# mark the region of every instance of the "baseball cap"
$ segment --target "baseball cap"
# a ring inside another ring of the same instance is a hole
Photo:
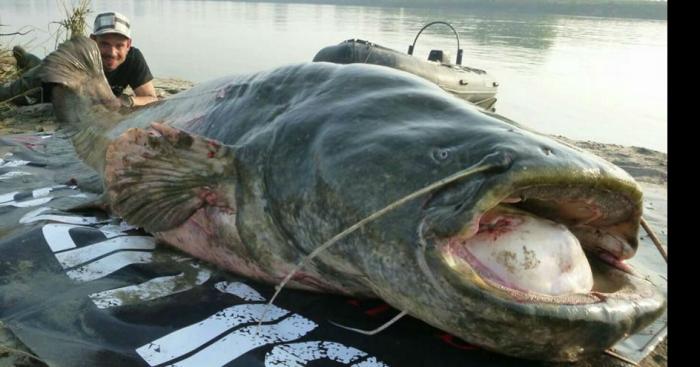
[[[93,30],[93,35],[97,36],[100,35],[112,33],[120,34],[128,38],[131,38],[130,33],[130,24],[128,18],[122,14],[117,12],[99,13],[95,19]]]

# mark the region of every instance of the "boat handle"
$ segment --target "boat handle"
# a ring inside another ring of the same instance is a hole
[[[454,33],[456,37],[457,41],[457,53],[456,64],[461,66],[462,61],[462,57],[463,51],[460,47],[460,43],[459,36],[457,32],[452,25],[446,22],[442,21],[436,21],[429,23],[422,28],[417,34],[412,45],[409,45],[408,51],[408,55],[413,55],[414,48],[418,38],[423,31],[427,28],[435,24],[443,24],[449,27]]]

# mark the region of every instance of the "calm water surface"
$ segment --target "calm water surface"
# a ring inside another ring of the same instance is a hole
[[[287,64],[310,61],[320,48],[352,38],[360,38],[405,52],[418,30],[429,21],[440,20],[450,22],[459,31],[464,52],[464,64],[486,70],[499,80],[497,112],[542,132],[563,135],[576,139],[647,147],[666,152],[667,146],[667,21],[502,13],[478,13],[447,10],[296,4],[246,3],[227,1],[175,1],[153,0],[93,1],[90,26],[97,12],[115,10],[126,14],[132,21],[134,45],[143,51],[155,76],[182,78],[198,82],[229,74],[254,72]],[[3,33],[35,27],[27,36],[1,39],[6,43],[23,43],[41,57],[54,48],[57,25],[50,23],[64,18],[64,10],[59,0],[2,0],[0,4],[0,29]],[[431,48],[441,48],[456,55],[456,41],[448,27],[433,26],[423,33],[416,47],[416,56],[425,57]]]

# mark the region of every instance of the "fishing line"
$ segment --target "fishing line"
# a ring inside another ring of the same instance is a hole
[[[665,249],[663,247],[660,241],[653,231],[644,218],[641,218],[641,224],[642,226],[650,237],[652,241],[667,263],[668,261],[667,253]]]
[[[330,321],[329,322],[334,325],[341,328],[352,331],[362,334],[370,336],[374,335],[384,330],[396,322],[408,313],[406,311],[402,311],[388,322],[377,328],[372,330],[364,330],[350,327],[346,326]]]

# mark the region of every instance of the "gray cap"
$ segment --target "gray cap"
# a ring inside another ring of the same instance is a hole
[[[130,24],[128,18],[122,14],[117,12],[100,13],[95,19],[93,31],[93,35],[97,36],[112,33],[120,34],[128,38],[131,38],[130,31]]]

